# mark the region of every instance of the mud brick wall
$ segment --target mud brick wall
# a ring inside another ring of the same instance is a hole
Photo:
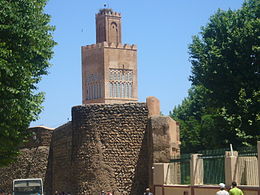
[[[149,132],[147,128],[148,114],[146,103],[127,103],[125,104],[97,104],[77,106],[72,108],[72,175],[71,173],[72,194],[98,194],[101,190],[112,191],[116,194],[121,194],[135,195],[142,194],[144,190],[149,184],[149,170],[152,166],[149,156]]]
[[[62,192],[71,192],[71,187],[70,189],[71,183],[71,149],[72,134],[71,122],[69,122],[55,129],[53,133],[51,146],[50,153],[50,157],[51,161],[49,170],[50,170],[49,174],[51,175],[50,179],[48,182],[48,187],[50,194],[54,194],[55,191]]]
[[[36,136],[36,140],[32,139],[27,144],[27,148],[24,148],[25,146],[20,150],[20,154],[18,157],[16,162],[11,163],[8,167],[0,168],[0,188],[8,192],[12,192],[12,183],[13,179],[26,178],[41,178],[45,179],[46,175],[48,161],[49,151],[49,146],[51,139],[52,129],[43,127],[39,127],[35,128],[31,128],[27,130],[30,131],[35,132]],[[39,136],[42,135],[42,137]]]

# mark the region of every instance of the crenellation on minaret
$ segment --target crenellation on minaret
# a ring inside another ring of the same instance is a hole
[[[81,47],[83,48],[90,49],[97,48],[101,48],[103,47],[108,48],[123,49],[137,50],[137,45],[135,44],[125,44],[119,43],[117,44],[105,42],[100,43],[94,44],[83,46]]]
[[[96,14],[96,16],[99,15],[108,15],[112,16],[121,17],[121,14],[117,12],[114,12],[112,9],[108,8],[103,8],[105,9],[100,9],[98,14]]]

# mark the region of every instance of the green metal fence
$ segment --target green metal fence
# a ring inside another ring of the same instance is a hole
[[[258,155],[257,146],[253,146],[249,147],[245,147],[235,148],[236,151],[238,151],[238,156],[255,156],[257,157]]]
[[[189,154],[184,154],[180,155],[180,156],[173,159],[171,159],[170,163],[174,163],[174,164],[179,166],[180,171],[179,176],[180,174],[180,178],[178,180],[178,184],[190,184],[190,159],[191,155]]]
[[[198,154],[202,154],[198,157],[203,160],[203,184],[218,184],[225,181],[225,152],[230,150],[230,148],[224,148],[222,149],[210,150],[206,150],[195,152]],[[168,169],[169,173],[173,174],[171,181],[175,182],[171,184],[190,184],[191,175],[190,172],[190,166],[191,154],[183,154],[170,160],[170,164]],[[252,147],[234,148],[234,151],[238,151],[238,157],[257,157],[258,153],[257,152],[257,146]],[[242,164],[240,170],[238,167],[236,172],[242,172],[243,164],[242,158],[238,158],[238,162]],[[246,163],[254,163],[255,159],[248,158]]]
[[[206,184],[217,184],[223,182],[225,182],[225,151],[228,149],[220,149],[216,150],[207,150],[198,152],[198,153],[202,154],[199,158],[203,159],[203,183]]]

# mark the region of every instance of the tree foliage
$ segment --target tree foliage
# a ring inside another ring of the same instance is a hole
[[[50,65],[48,61],[51,59],[53,53],[52,49],[55,44],[51,32],[55,29],[48,24],[51,17],[43,12],[46,4],[46,0],[17,0],[13,1],[7,0],[0,0],[0,166],[5,165],[14,160],[18,153],[18,149],[25,140],[28,135],[27,129],[31,121],[36,120],[41,110],[41,104],[43,100],[43,94],[36,92],[36,84],[40,81],[42,76],[47,74],[47,69]]]
[[[181,124],[182,138],[185,144],[189,143],[191,146],[183,146],[187,151],[191,149],[190,147],[196,146],[198,148],[214,148],[221,145],[222,147],[231,143],[237,146],[255,144],[260,137],[260,119],[259,115],[260,105],[260,65],[259,61],[260,45],[260,34],[259,30],[260,22],[260,0],[246,0],[242,6],[242,8],[235,11],[230,10],[226,11],[219,10],[209,19],[209,23],[203,27],[199,35],[193,37],[193,41],[189,48],[190,57],[192,65],[192,73],[190,77],[192,84],[192,89],[188,96],[179,107],[175,108],[171,114],[175,119],[179,120]],[[186,137],[186,131],[194,131],[196,136],[198,133],[196,145],[192,144],[195,141]]]

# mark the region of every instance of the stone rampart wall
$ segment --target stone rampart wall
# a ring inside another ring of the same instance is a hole
[[[71,163],[71,151],[72,145],[71,147],[72,133],[71,122],[69,122],[65,124],[55,129],[55,130],[52,137],[51,152],[50,154],[52,159],[51,168],[52,172],[51,173],[51,181],[48,182],[48,185],[53,195],[55,191],[62,192],[62,191],[67,192],[71,192],[71,170],[73,165]]]
[[[148,185],[148,170],[151,165],[149,158],[147,143],[148,139],[147,123],[148,117],[148,111],[145,103],[129,103],[125,104],[98,104],[72,107],[72,165],[72,194],[98,194],[101,190],[112,191],[116,194],[130,194],[134,195],[141,194]]]
[[[8,192],[12,192],[12,183],[13,179],[28,178],[42,178],[45,180],[47,168],[49,152],[49,147],[52,133],[52,129],[47,128],[43,127],[36,127],[28,130],[35,133],[36,137],[31,139],[20,151],[20,155],[18,157],[16,162],[11,163],[8,167],[0,168],[0,188]]]
[[[21,147],[24,148],[30,148],[40,146],[47,146],[49,147],[51,140],[52,136],[52,132],[55,129],[42,126],[37,126],[39,127],[32,127],[27,130],[31,132],[31,136],[28,141]]]
[[[158,116],[159,107],[152,111],[148,107],[146,103],[127,103],[123,104],[91,104],[72,107],[72,121],[65,124],[53,130],[45,127],[29,128],[32,132],[32,136],[30,140],[21,150],[21,154],[16,162],[5,168],[0,168],[0,187],[6,191],[11,192],[12,180],[19,178],[43,178],[44,182],[44,190],[46,195],[54,194],[55,191],[70,193],[74,195],[88,194],[91,195],[98,195],[102,190],[114,192],[114,195],[138,195],[143,193],[146,187],[152,187],[152,165],[153,161],[168,161],[174,148],[171,142],[175,142],[175,137],[169,132],[176,131],[172,127],[172,122],[168,118]],[[150,100],[150,108],[159,105],[152,105]]]

